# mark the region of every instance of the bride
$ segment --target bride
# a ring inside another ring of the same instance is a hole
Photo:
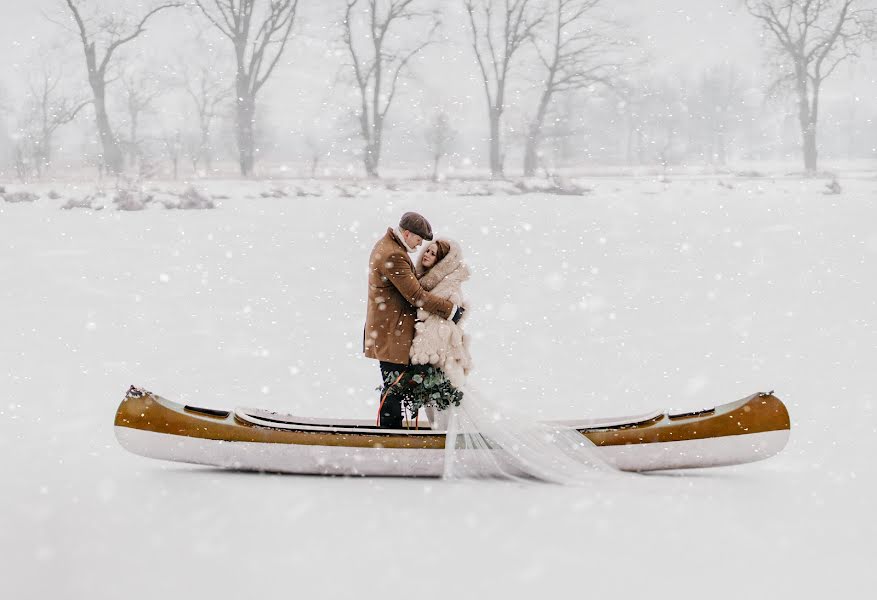
[[[447,239],[437,239],[425,248],[415,268],[415,272],[422,287],[433,294],[464,308],[465,312],[456,324],[419,308],[415,328],[415,335],[410,351],[410,362],[414,365],[431,365],[439,369],[455,388],[463,390],[472,365],[469,349],[469,338],[463,331],[469,308],[462,295],[462,283],[469,279],[471,273],[462,261],[462,254],[458,243]],[[432,428],[445,429],[447,425],[446,412],[429,407],[426,412]]]
[[[426,408],[432,429],[446,430],[446,443],[444,460],[444,476],[449,479],[495,477],[535,479],[562,484],[580,484],[593,481],[597,473],[614,470],[599,455],[595,445],[576,429],[556,424],[542,423],[494,402],[484,394],[474,389],[468,379],[472,366],[468,337],[462,329],[470,312],[462,292],[462,284],[469,279],[470,273],[464,262],[459,244],[446,238],[435,240],[426,247],[417,262],[416,273],[422,288],[467,309],[457,324],[419,309],[410,354],[411,365],[430,365],[441,371],[453,387],[463,393],[461,404],[442,410]]]

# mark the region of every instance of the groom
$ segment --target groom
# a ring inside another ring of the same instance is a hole
[[[398,226],[389,228],[384,236],[375,245],[369,259],[367,314],[364,332],[364,352],[366,357],[378,360],[384,382],[389,372],[403,372],[413,368],[409,363],[409,353],[414,337],[417,308],[422,308],[426,311],[457,322],[465,309],[423,290],[415,275],[414,266],[410,257],[425,239],[430,242],[433,238],[431,225],[421,214],[407,211],[401,218]],[[401,395],[394,392],[391,388],[379,412],[380,427],[402,428]]]

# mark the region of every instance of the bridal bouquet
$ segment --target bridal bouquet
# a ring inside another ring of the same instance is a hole
[[[432,407],[438,410],[445,410],[452,405],[459,406],[463,396],[462,392],[453,386],[442,371],[432,366],[428,366],[424,370],[407,371],[400,377],[400,372],[392,372],[388,373],[383,387],[376,388],[385,393],[390,386],[394,387],[394,392],[400,395],[403,404],[412,415],[416,415],[421,407]]]

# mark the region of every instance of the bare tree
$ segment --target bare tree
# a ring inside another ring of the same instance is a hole
[[[360,99],[358,114],[361,135],[365,145],[363,157],[365,169],[369,177],[377,177],[387,114],[396,95],[398,81],[416,55],[432,42],[433,34],[441,23],[436,12],[418,10],[423,0],[346,0],[346,8],[343,23],[343,39],[351,59],[350,67],[353,72]],[[413,21],[427,21],[426,33],[415,36],[422,41],[408,46],[398,43],[400,30],[410,37]]]
[[[655,76],[648,78],[636,78],[617,86],[616,90],[621,99],[620,110],[625,117],[626,135],[626,155],[628,164],[659,164],[665,169],[679,160],[688,151],[682,134],[686,129],[689,110],[685,89],[680,89],[677,81]]]
[[[24,182],[27,181],[32,173],[31,164],[33,151],[32,140],[26,136],[19,133],[13,134],[12,155],[12,161],[14,165],[18,179]]]
[[[219,67],[217,54],[210,51],[198,52],[198,56],[207,56],[208,59],[193,67],[185,63],[180,64],[181,84],[192,103],[197,117],[197,132],[194,136],[190,157],[193,167],[197,171],[199,163],[203,163],[208,172],[212,167],[213,153],[211,140],[213,126],[217,117],[221,114],[223,106],[232,96],[235,87],[226,78]]]
[[[543,137],[543,128],[548,110],[555,95],[559,93],[593,86],[597,84],[610,85],[615,73],[621,66],[620,60],[614,51],[621,41],[617,35],[611,36],[601,30],[609,27],[609,23],[599,17],[596,12],[602,0],[551,0],[546,19],[547,27],[532,38],[539,60],[545,72],[538,106],[528,128],[525,147],[524,174],[531,177],[535,172],[539,145]]]
[[[622,114],[625,128],[625,156],[627,165],[632,165],[636,162],[643,163],[642,151],[643,145],[643,119],[645,111],[645,99],[647,94],[643,85],[638,80],[627,80],[617,90],[619,98],[618,110]]]
[[[12,108],[7,89],[5,87],[1,82],[0,84],[0,116],[6,117],[5,116],[12,112]]]
[[[556,149],[556,158],[562,161],[569,161],[574,155],[582,150],[582,141],[587,135],[583,113],[591,110],[586,105],[590,99],[599,97],[595,94],[581,94],[576,90],[571,90],[560,95],[558,99],[553,102],[544,126],[541,131],[541,139],[545,141],[551,141]],[[541,152],[537,152],[536,159],[536,167],[545,165],[541,157]]]
[[[183,145],[181,132],[178,130],[166,131],[162,136],[162,142],[166,157],[171,162],[173,179],[178,179],[179,173],[179,165],[182,154]]]
[[[450,123],[449,117],[445,111],[441,110],[435,113],[426,134],[426,141],[433,161],[432,180],[437,182],[439,164],[442,158],[447,155],[450,146],[456,137],[456,133]]]
[[[307,134],[305,137],[305,144],[310,163],[309,172],[311,178],[315,178],[320,161],[323,157],[325,153],[322,140],[316,134]]]
[[[743,96],[744,92],[743,81],[740,71],[732,64],[724,63],[704,69],[697,84],[693,87],[695,92],[689,111],[692,118],[692,137],[698,140],[708,163],[726,166],[730,141],[743,119]]]
[[[489,119],[489,147],[491,177],[503,177],[503,157],[501,147],[501,119],[506,107],[506,93],[510,75],[519,52],[545,18],[545,11],[533,0],[463,0],[470,26],[472,47],[478,64],[485,93]]]
[[[110,124],[106,106],[106,92],[108,72],[114,55],[118,49],[134,40],[144,32],[146,24],[153,16],[166,9],[183,6],[182,2],[166,2],[148,10],[145,15],[139,18],[131,18],[126,11],[112,12],[101,15],[96,13],[84,16],[81,8],[85,3],[81,0],[64,0],[75,23],[85,56],[89,83],[93,93],[93,100],[98,131],[103,149],[103,161],[110,173],[119,174],[123,169],[123,157],[119,141]],[[102,56],[98,50],[98,44],[104,46]]]
[[[332,156],[342,156],[346,154],[352,154],[359,159],[360,122],[357,114],[350,111],[349,107],[341,105],[335,105],[339,112],[331,110],[332,105],[331,98],[337,93],[333,86],[323,98],[320,103],[324,108],[320,115],[305,126],[302,134],[303,148],[302,155],[308,163],[308,169],[311,178],[317,177],[324,162]],[[350,144],[356,144],[357,148],[351,148]],[[327,164],[323,169],[329,168]]]
[[[759,20],[772,41],[773,50],[780,59],[781,75],[773,87],[792,84],[798,102],[798,120],[801,133],[805,172],[812,174],[817,171],[817,127],[819,112],[819,97],[822,84],[843,61],[859,56],[858,52],[865,43],[873,38],[875,30],[875,8],[865,0],[745,0],[748,11]]]
[[[38,71],[33,74],[28,83],[30,103],[27,112],[24,136],[29,139],[37,176],[42,177],[44,171],[50,167],[53,153],[53,138],[58,129],[74,120],[81,110],[92,102],[81,97],[77,98],[66,95],[62,90],[62,74],[46,60],[42,60]]]
[[[235,136],[238,148],[240,173],[245,176],[250,175],[254,167],[256,148],[256,97],[276,67],[289,41],[297,13],[298,0],[272,0],[268,3],[257,0],[195,0],[198,6],[207,18],[233,45],[236,62],[235,91],[236,95],[236,127]],[[263,11],[257,11],[257,6],[266,6]]]
[[[135,167],[143,154],[143,140],[140,133],[141,118],[154,110],[154,102],[165,91],[158,80],[151,72],[140,70],[128,69],[123,72],[121,78],[123,85],[123,100],[127,115],[128,137],[125,144],[130,166]]]
[[[14,144],[9,132],[7,118],[12,112],[7,91],[1,82],[0,84],[0,164],[4,163],[12,157]]]

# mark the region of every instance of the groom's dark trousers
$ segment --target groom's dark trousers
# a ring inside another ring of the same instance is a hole
[[[379,424],[381,428],[390,428],[401,429],[403,420],[402,415],[402,395],[399,391],[397,386],[393,386],[387,393],[380,410],[379,417]],[[387,378],[390,373],[400,373],[408,371],[421,371],[425,370],[425,365],[397,364],[381,361],[380,368],[383,382],[386,387]]]

